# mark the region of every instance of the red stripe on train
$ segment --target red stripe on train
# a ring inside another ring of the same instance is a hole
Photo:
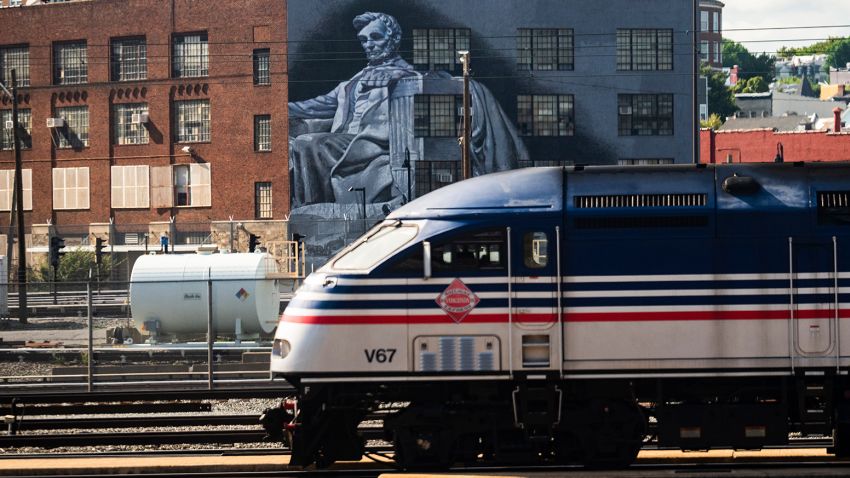
[[[749,310],[747,311],[674,311],[652,312],[565,312],[564,317],[565,322],[633,322],[656,321],[767,320],[789,320],[788,310]],[[448,315],[382,316],[299,316],[285,315],[281,317],[281,322],[328,325],[385,324],[448,324],[455,323]],[[479,314],[466,316],[460,324],[507,323],[509,319],[507,314]],[[518,323],[544,323],[556,321],[554,314],[520,314],[514,316],[512,320]],[[796,312],[795,319],[834,319],[834,310],[801,310]],[[843,309],[839,312],[842,318],[850,318],[850,309]]]

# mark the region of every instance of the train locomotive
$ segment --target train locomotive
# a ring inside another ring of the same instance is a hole
[[[385,438],[394,444],[394,459],[404,468],[443,468],[456,463],[497,462],[583,463],[596,468],[630,465],[646,442],[689,451],[716,448],[755,449],[789,444],[789,433],[833,438],[833,453],[850,456],[850,388],[847,377],[850,360],[850,282],[850,165],[835,163],[755,164],[528,168],[478,177],[441,188],[398,209],[306,279],[280,318],[271,358],[271,373],[290,382],[298,392],[261,417],[270,435],[286,440],[292,447],[291,464],[326,466],[338,460],[360,459],[365,443],[357,427],[364,419],[382,415]]]

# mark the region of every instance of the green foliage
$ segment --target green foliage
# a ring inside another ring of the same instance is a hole
[[[769,86],[762,76],[756,76],[744,81],[739,81],[735,88],[735,93],[761,93],[769,91]]]
[[[845,68],[846,64],[850,61],[850,38],[844,38],[833,43],[833,48],[831,48],[827,56],[826,65],[835,68]]]
[[[807,46],[799,47],[781,47],[777,53],[778,57],[787,59],[795,56],[821,54],[829,54],[834,49],[836,44],[846,40],[846,38],[840,37],[829,37],[827,40],[815,43]]]
[[[733,115],[738,109],[735,103],[734,94],[725,84],[727,77],[725,73],[707,68],[703,68],[701,74],[708,78],[708,108],[710,115],[715,115],[722,119]]]
[[[728,68],[738,64],[739,70],[739,79],[748,79],[757,76],[763,77],[764,81],[769,84],[774,80],[775,76],[774,66],[775,60],[774,56],[762,53],[757,56],[752,54],[741,44],[730,40],[724,39],[722,44],[723,66]]]
[[[716,113],[710,113],[708,120],[702,120],[700,123],[701,128],[708,128],[714,130],[718,129],[722,126],[723,122],[722,118]]]
[[[96,278],[99,271],[100,278],[109,277],[113,269],[121,262],[113,261],[112,254],[104,254],[99,269],[95,262],[95,252],[78,248],[66,252],[61,258],[56,273],[56,281],[62,282],[71,281],[84,281],[88,280],[90,268],[92,272],[92,277]],[[49,263],[45,261],[37,266],[30,275],[33,282],[53,282],[53,272]]]

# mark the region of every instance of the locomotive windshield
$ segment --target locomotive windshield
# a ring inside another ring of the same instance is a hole
[[[414,238],[419,230],[416,226],[403,226],[398,223],[390,225],[383,225],[373,230],[350,249],[342,253],[333,263],[333,269],[356,270],[364,270],[369,269],[377,264]]]

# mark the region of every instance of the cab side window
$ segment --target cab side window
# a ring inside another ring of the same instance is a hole
[[[505,267],[506,256],[505,251],[505,230],[486,230],[472,233],[468,233],[438,244],[432,245],[432,266],[434,271],[471,271],[501,269]]]
[[[523,258],[525,267],[535,269],[544,268],[548,263],[548,238],[546,232],[528,232],[523,237]]]

